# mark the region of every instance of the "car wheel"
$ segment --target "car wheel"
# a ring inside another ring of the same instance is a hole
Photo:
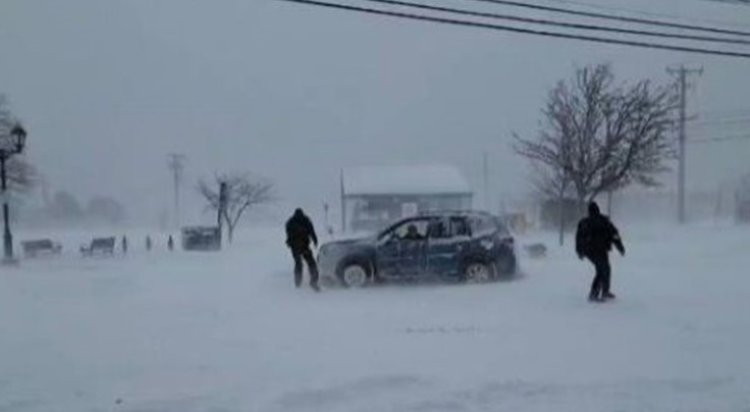
[[[486,283],[492,281],[495,277],[495,272],[493,266],[482,262],[471,262],[466,265],[464,272],[464,280],[468,283]]]
[[[341,283],[346,287],[364,287],[368,283],[369,275],[369,271],[364,265],[357,263],[347,265],[341,270],[340,277]]]

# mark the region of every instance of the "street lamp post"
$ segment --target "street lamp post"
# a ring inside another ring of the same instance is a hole
[[[9,212],[7,188],[7,178],[6,165],[7,161],[10,157],[23,151],[27,134],[23,127],[19,124],[16,124],[9,133],[0,135],[0,176],[2,192],[3,206],[3,214],[4,230],[3,239],[4,251],[2,263],[7,264],[15,263],[13,256],[13,243],[9,223]]]

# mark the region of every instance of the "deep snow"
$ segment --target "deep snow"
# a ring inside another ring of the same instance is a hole
[[[573,255],[570,245],[557,249],[554,235],[522,236],[520,243],[545,240],[551,251],[545,260],[523,260],[523,278],[487,285],[429,285],[315,292],[293,289],[290,262],[278,229],[245,232],[229,250],[214,254],[156,251],[148,255],[131,239],[131,254],[108,259],[82,259],[74,252],[84,235],[67,236],[62,258],[24,261],[18,269],[0,268],[0,411],[328,411],[750,411],[750,323],[749,228],[714,223],[684,227],[622,227],[629,255],[613,258],[616,302],[592,305],[585,300],[592,269]]]

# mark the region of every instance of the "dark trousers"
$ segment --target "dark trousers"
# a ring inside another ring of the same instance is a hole
[[[599,297],[610,293],[611,269],[608,253],[603,254],[598,254],[587,256],[594,266],[596,271],[595,276],[591,285],[590,293],[590,297],[598,298]]]
[[[302,249],[292,249],[292,253],[295,265],[294,269],[295,281],[295,285],[298,286],[302,283],[303,265],[303,260],[307,265],[310,276],[310,285],[317,285],[318,281],[318,270],[316,262],[309,247]]]

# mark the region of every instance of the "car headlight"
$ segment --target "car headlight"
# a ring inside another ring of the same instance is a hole
[[[330,244],[323,244],[318,250],[318,256],[319,260],[321,258],[330,256],[335,250],[335,246]]]

